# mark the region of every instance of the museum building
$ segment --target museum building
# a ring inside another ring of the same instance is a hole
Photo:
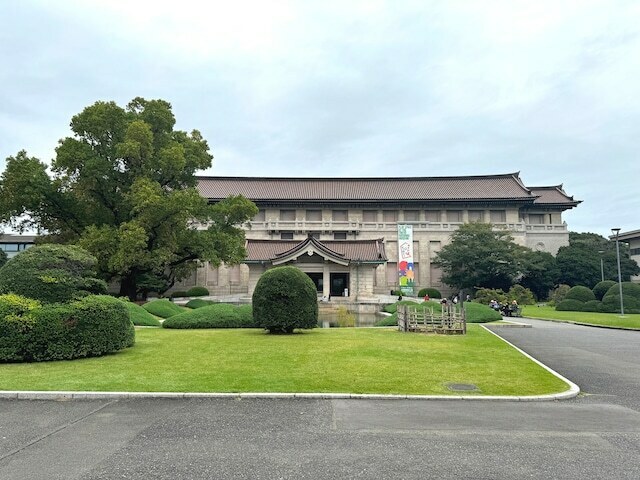
[[[441,272],[433,262],[434,257],[450,240],[451,233],[466,222],[488,222],[498,229],[507,229],[518,244],[555,255],[560,246],[568,245],[568,229],[561,214],[581,203],[563,191],[562,185],[526,187],[518,173],[493,175],[444,177],[360,178],[272,178],[250,177],[198,177],[199,193],[212,204],[232,195],[243,195],[257,205],[259,212],[245,227],[247,256],[241,265],[215,267],[204,263],[193,276],[174,286],[174,291],[195,285],[205,286],[212,295],[237,294],[251,295],[259,277],[267,269],[282,265],[293,265],[308,274],[315,283],[319,296],[348,297],[352,300],[363,300],[375,294],[387,294],[398,287],[398,225],[410,225],[413,233],[413,275],[416,291],[423,287],[434,287],[448,293],[448,287],[441,282]]]

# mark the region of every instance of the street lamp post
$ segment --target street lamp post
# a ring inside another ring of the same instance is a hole
[[[601,250],[597,252],[600,254],[601,272],[601,281],[604,281],[604,273],[603,260],[603,256],[604,252],[605,251]]]
[[[620,302],[621,316],[624,316],[623,294],[622,290],[621,267],[620,263],[619,242],[619,236],[620,228],[612,228],[611,230],[614,235],[615,233],[617,261],[618,275],[619,292],[620,296]]]

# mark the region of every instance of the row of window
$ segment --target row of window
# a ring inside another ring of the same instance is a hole
[[[17,252],[25,250],[31,247],[34,244],[28,243],[0,243],[0,250],[7,252]]]
[[[631,249],[630,250],[630,255],[640,255],[640,248],[633,248]]]

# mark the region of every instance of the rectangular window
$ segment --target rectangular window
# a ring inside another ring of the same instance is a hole
[[[17,252],[19,249],[19,247],[17,243],[10,243],[6,244],[3,244],[3,250],[7,252]]]
[[[284,240],[293,240],[293,232],[281,232],[281,239]]]
[[[399,280],[397,268],[397,262],[387,262],[386,267],[386,277],[387,285],[391,285],[394,286],[399,284]]]
[[[320,210],[306,210],[306,220],[309,221],[321,221],[322,219],[322,211]]]
[[[425,212],[425,219],[427,222],[431,222],[440,223],[441,221],[441,211],[437,210],[428,210],[426,211]]]
[[[490,213],[490,217],[491,223],[505,223],[506,221],[506,211],[502,210],[491,210]]]
[[[287,209],[288,210],[280,210],[280,220],[285,221],[292,221],[296,219],[296,211]]]
[[[419,219],[419,211],[417,210],[405,210],[404,213],[404,220],[407,221],[418,221]]]
[[[334,232],[334,240],[346,240],[347,236],[347,232]]]
[[[630,255],[640,255],[640,248],[632,248],[634,249],[630,249]]]
[[[469,210],[468,212],[469,222],[483,222],[484,220],[484,211],[480,210]]]
[[[332,213],[332,220],[335,221],[347,221],[348,219],[348,211],[346,210],[333,210]]]
[[[265,221],[265,210],[261,209],[262,210],[259,210],[255,217],[253,219],[254,222],[258,222]]]
[[[446,214],[448,223],[449,222],[462,222],[462,211],[460,210],[447,210]]]
[[[366,222],[377,222],[377,210],[364,210],[363,213],[363,221]]]
[[[383,221],[388,223],[397,222],[397,211],[393,210],[386,210],[384,211],[383,212]]]
[[[535,224],[539,225],[544,224],[544,214],[530,214],[528,215],[529,219],[529,224]]]

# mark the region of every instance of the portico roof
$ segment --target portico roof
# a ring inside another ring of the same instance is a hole
[[[384,249],[383,239],[369,240],[363,240],[321,241],[313,237],[309,237],[303,241],[293,240],[247,240],[246,244],[247,256],[244,263],[260,263],[269,262],[278,265],[293,261],[304,254],[311,255],[317,254],[325,260],[344,265],[366,263],[385,263],[387,259]]]

